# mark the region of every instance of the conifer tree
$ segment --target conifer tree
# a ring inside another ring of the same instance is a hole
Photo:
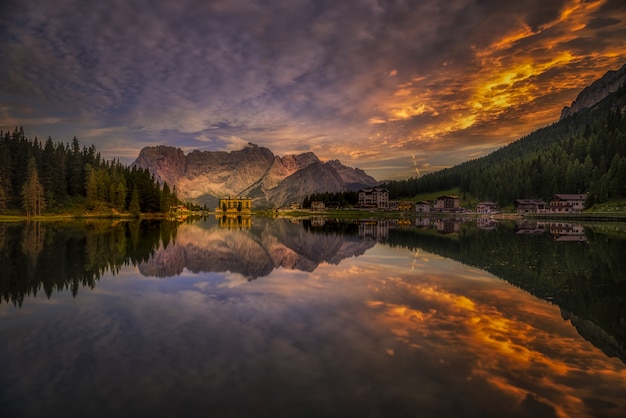
[[[131,214],[136,217],[139,217],[140,213],[140,207],[139,196],[136,185],[133,189],[130,200],[128,209]]]
[[[0,212],[2,212],[6,211],[8,204],[8,197],[4,187],[2,179],[0,177]]]
[[[30,158],[28,166],[28,176],[22,188],[22,206],[25,210],[28,217],[35,216],[40,216],[45,207],[44,189],[40,182],[34,157]]]

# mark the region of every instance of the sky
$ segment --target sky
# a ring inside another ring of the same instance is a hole
[[[363,169],[378,180],[414,177],[484,155],[559,119],[561,110],[586,86],[610,70],[616,70],[626,63],[626,4],[621,0],[418,0],[287,0],[106,0],[95,2],[79,0],[3,0],[0,4],[0,129],[6,132],[22,125],[28,137],[69,143],[75,135],[83,146],[94,144],[103,157],[130,164],[144,146],[171,145],[188,152],[195,149],[210,151],[242,149],[248,142],[267,147],[280,156],[312,151],[322,160],[338,159],[344,164]]]

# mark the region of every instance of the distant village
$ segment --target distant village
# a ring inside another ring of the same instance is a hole
[[[475,212],[461,206],[461,197],[452,195],[442,195],[433,200],[425,200],[416,202],[410,201],[398,201],[389,199],[389,190],[377,187],[362,189],[358,193],[358,204],[353,209],[370,210],[378,210],[412,212],[419,214],[434,214],[438,213],[492,215],[500,213],[500,209],[495,202],[485,201],[477,203]],[[548,202],[538,199],[518,199],[514,201],[515,213],[519,215],[547,214],[562,215],[581,213],[584,209],[585,202],[587,198],[586,192],[578,194],[554,194]],[[220,198],[215,211],[216,215],[224,215],[251,214],[253,207],[252,199],[245,197],[232,197]],[[310,210],[315,211],[337,210],[341,208],[339,203],[332,202],[312,201]],[[300,203],[294,203],[287,209],[291,211],[303,209]]]
[[[425,213],[471,213],[468,209],[461,207],[461,197],[452,195],[442,195],[433,200],[416,202],[408,201],[395,201],[389,199],[389,191],[384,188],[369,188],[358,191],[358,209],[371,209]],[[514,204],[516,213],[520,215],[533,214],[561,214],[582,213],[587,196],[586,192],[579,194],[554,194],[548,202],[537,199],[517,199]],[[496,214],[500,212],[498,205],[494,202],[487,201],[477,203],[475,213],[486,215]],[[314,200],[311,204],[311,210],[318,210],[339,209],[339,203],[326,203]],[[300,208],[300,204],[294,204],[289,208],[295,210]]]

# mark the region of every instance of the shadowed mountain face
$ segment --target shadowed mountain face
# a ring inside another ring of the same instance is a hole
[[[560,120],[564,119],[570,116],[593,106],[598,103],[610,94],[616,91],[625,85],[626,81],[626,64],[616,71],[610,71],[587,87],[581,91],[571,106],[564,107],[561,114]]]
[[[376,184],[376,180],[361,170],[345,166],[337,160],[322,163],[313,152],[281,157],[275,156],[269,149],[250,144],[241,150],[229,152],[208,152],[194,151],[185,156],[181,149],[165,146],[147,147],[142,150],[133,165],[139,168],[147,169],[161,182],[166,182],[171,186],[176,186],[180,198],[206,204],[210,209],[216,206],[217,198],[232,195],[244,195],[252,198],[255,207],[279,207],[302,202],[305,196],[313,193],[351,191]]]
[[[248,280],[269,275],[275,269],[281,267],[286,269],[313,272],[320,263],[338,264],[342,259],[360,255],[375,245],[376,241],[370,237],[359,238],[357,230],[340,233],[313,233],[302,226],[285,220],[270,220],[262,218],[254,218],[251,229],[237,228],[221,228],[215,222],[202,222],[180,225],[177,230],[176,241],[165,247],[160,246],[152,258],[138,265],[142,275],[161,277],[180,275],[186,269],[194,273],[207,272],[225,272],[238,273]]]

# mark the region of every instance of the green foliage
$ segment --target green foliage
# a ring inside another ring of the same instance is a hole
[[[40,216],[45,207],[46,204],[44,196],[44,189],[40,182],[34,157],[31,157],[28,166],[27,173],[28,171],[28,176],[22,188],[21,196],[22,198],[22,205],[28,217],[35,216]]]
[[[77,201],[84,201],[84,210],[116,210],[120,212],[131,211],[130,205],[132,198],[130,191],[136,189],[137,197],[138,211],[132,213],[169,211],[169,207],[178,203],[175,188],[172,193],[169,188],[162,190],[160,185],[148,171],[124,166],[118,161],[104,161],[93,145],[81,149],[78,139],[74,137],[71,144],[56,143],[49,137],[43,146],[37,138],[30,140],[26,138],[22,128],[17,128],[12,132],[0,133],[0,212],[23,209],[30,215],[42,212],[46,208],[51,211],[76,210]],[[36,186],[32,179],[33,171],[25,169],[30,163],[34,167],[42,193],[41,200],[36,195]]]
[[[347,192],[333,192],[335,193],[327,192],[313,194],[304,198],[302,204],[302,208],[311,208],[311,202],[320,201],[327,205],[330,203],[337,203],[340,207],[344,207],[353,206],[358,204],[358,192],[351,191]]]
[[[140,213],[140,206],[139,197],[137,189],[137,187],[135,187],[132,192],[131,197],[129,204],[129,211],[133,216],[138,217]]]
[[[549,199],[553,193],[589,193],[589,204],[605,201],[626,196],[626,118],[621,111],[626,100],[626,88],[622,88],[592,108],[534,132],[482,158],[471,160],[450,168],[428,174],[423,177],[391,182],[384,186],[389,190],[391,199],[407,198],[423,193],[431,193],[458,187],[461,193],[468,193],[480,200],[492,200],[503,206],[511,205],[516,198],[536,198]]]
[[[67,223],[44,223],[36,221],[25,223],[8,223],[0,224],[0,236],[4,241],[0,248],[0,259],[8,261],[0,264],[0,302],[11,303],[17,306],[21,306],[25,297],[43,292],[49,298],[53,293],[70,290],[75,297],[81,287],[94,288],[97,282],[107,270],[115,275],[123,267],[130,264],[136,265],[149,259],[162,241],[165,247],[176,235],[176,223],[152,221],[117,222],[113,224],[107,221],[98,220],[85,222]]]
[[[4,186],[2,178],[0,176],[0,213],[4,211],[6,211],[8,202],[8,196]]]

